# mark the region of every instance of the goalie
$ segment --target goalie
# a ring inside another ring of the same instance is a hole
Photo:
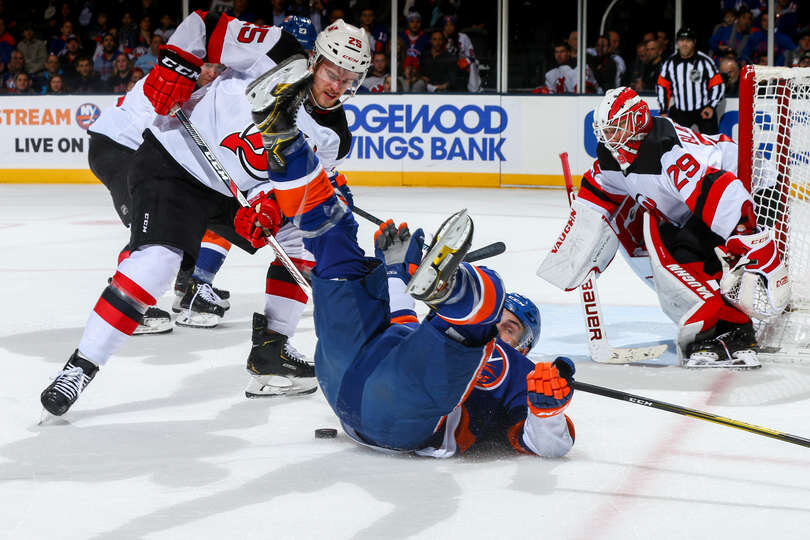
[[[585,173],[568,222],[557,243],[538,269],[538,276],[567,291],[578,287],[593,268],[601,272],[610,263],[620,243],[636,272],[652,280],[663,311],[678,325],[677,347],[680,359],[686,367],[759,368],[756,339],[751,317],[768,318],[779,314],[787,304],[789,289],[787,273],[768,230],[757,226],[752,197],[736,174],[737,145],[725,135],[703,136],[666,118],[652,118],[645,102],[630,88],[622,87],[608,91],[595,112],[594,130],[599,143],[593,168]],[[637,261],[648,255],[647,272]],[[618,241],[609,223],[617,227]]]

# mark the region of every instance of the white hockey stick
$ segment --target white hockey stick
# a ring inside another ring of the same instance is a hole
[[[172,112],[184,127],[218,177],[226,185],[233,196],[241,206],[246,208],[250,206],[247,200],[228,173],[181,108],[176,105]],[[269,244],[282,264],[290,273],[302,290],[311,298],[312,294],[311,287],[300,271],[291,260],[282,247],[272,235],[267,235],[267,239]]]
[[[612,364],[625,364],[650,360],[660,357],[667,349],[666,345],[632,348],[619,348],[610,346],[603,325],[603,320],[596,281],[599,274],[595,271],[591,271],[583,283],[577,288],[583,312],[590,355],[594,362]],[[565,152],[560,154],[568,198],[569,206],[573,203],[574,198],[573,185],[567,153]]]

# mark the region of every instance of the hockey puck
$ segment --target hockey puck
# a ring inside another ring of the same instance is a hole
[[[335,438],[337,434],[337,430],[333,428],[320,428],[315,430],[315,438],[323,439],[328,438]]]

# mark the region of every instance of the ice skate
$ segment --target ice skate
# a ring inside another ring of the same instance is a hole
[[[60,416],[67,412],[80,394],[95,376],[99,369],[97,365],[80,356],[76,349],[60,372],[55,376],[53,382],[41,392],[41,402],[46,411],[55,416]]]
[[[167,312],[156,307],[149,307],[142,317],[141,323],[134,330],[133,335],[137,335],[158,334],[171,332],[173,328],[170,314]]]
[[[180,311],[175,323],[180,326],[200,328],[212,328],[216,326],[224,315],[226,310],[218,303],[219,298],[214,292],[210,285],[191,277],[185,293],[179,304]]]
[[[179,314],[182,310],[181,303],[193,274],[193,269],[191,270],[180,270],[177,275],[174,286],[175,299],[172,306],[172,311]],[[220,289],[212,285],[211,288],[215,295],[220,299],[216,302],[227,311],[230,307],[230,301],[229,303],[230,293],[228,290]]]
[[[267,397],[281,395],[298,395],[314,393],[317,388],[314,366],[306,361],[304,356],[288,343],[288,336],[267,330],[267,318],[263,314],[254,313],[253,320],[252,346],[247,363],[247,370],[251,377],[245,390],[246,397],[250,398]]]
[[[463,260],[470,248],[474,229],[473,222],[465,209],[452,215],[440,226],[418,268],[413,274],[405,291],[415,298],[430,304],[440,303],[447,295],[452,288],[452,279],[459,265]]]
[[[750,369],[760,368],[761,364],[758,359],[756,349],[757,345],[752,323],[736,327],[730,331],[713,338],[698,340],[688,346],[684,367],[691,368],[717,368]]]

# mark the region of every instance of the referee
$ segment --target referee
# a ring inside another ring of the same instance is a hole
[[[662,116],[668,116],[677,123],[687,127],[697,124],[698,131],[705,134],[715,134],[719,132],[716,108],[725,95],[725,84],[713,61],[708,55],[696,50],[696,37],[692,28],[684,27],[676,34],[678,52],[671,55],[662,65],[657,82],[658,100]]]

